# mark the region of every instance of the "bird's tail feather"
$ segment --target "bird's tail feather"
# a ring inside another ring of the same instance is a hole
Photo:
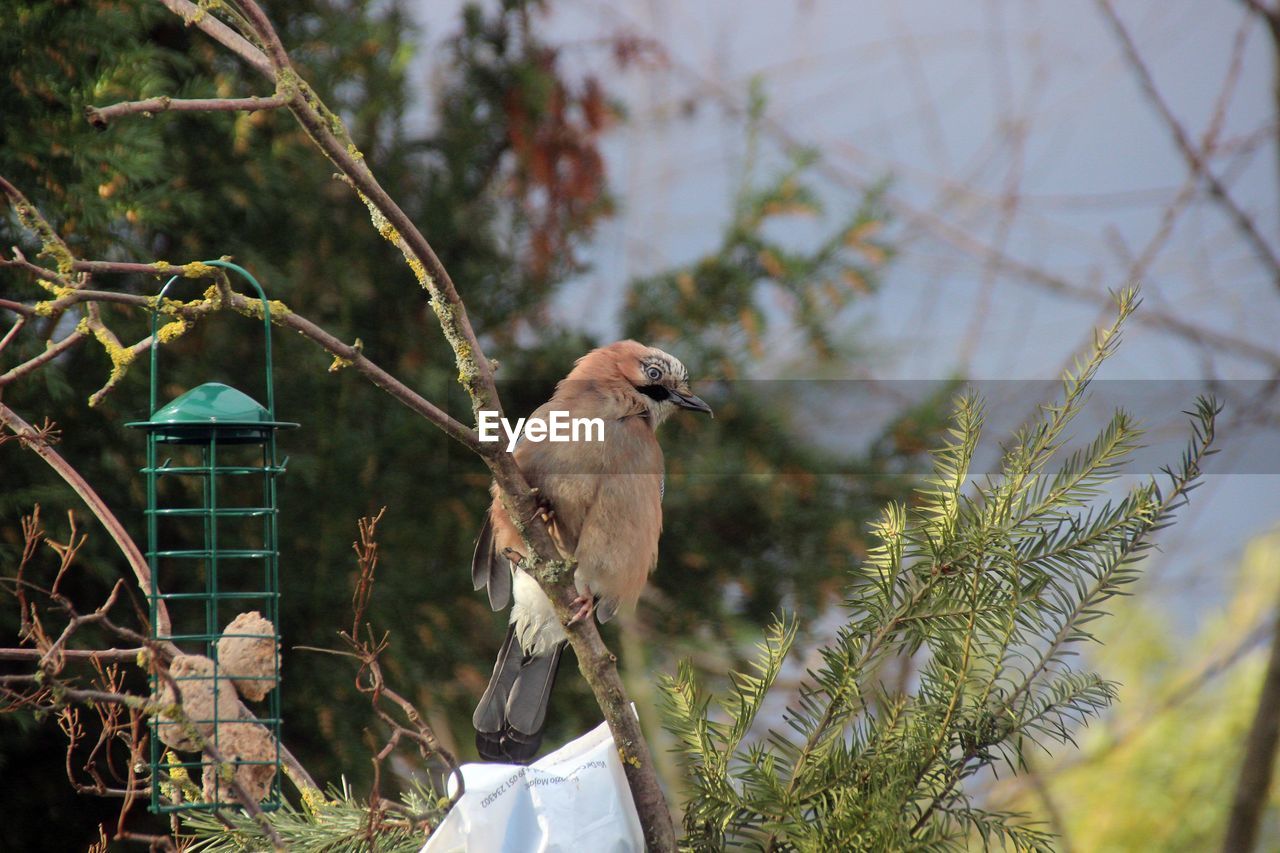
[[[513,623],[508,628],[506,636],[498,654],[490,681],[473,714],[473,724],[478,732],[499,732],[505,724],[505,710],[507,699],[519,673],[522,655],[515,633],[515,627]]]
[[[535,756],[541,743],[548,705],[564,643],[555,644],[550,654],[539,656],[523,656],[513,626],[510,626],[498,656],[490,682],[473,715],[478,752],[483,760],[525,764]]]

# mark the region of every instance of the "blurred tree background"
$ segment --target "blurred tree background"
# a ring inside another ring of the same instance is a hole
[[[257,91],[261,84],[234,59],[156,4],[39,0],[18,9],[1,29],[0,172],[30,196],[82,257],[181,262],[229,254],[256,274],[269,292],[363,350],[427,396],[457,402],[451,355],[411,274],[289,116],[272,114],[168,115],[119,122],[99,133],[82,118],[83,107],[150,96],[214,97]],[[597,224],[615,209],[599,146],[602,134],[626,114],[600,78],[566,72],[558,50],[539,33],[540,1],[465,7],[452,26],[444,69],[426,99],[413,73],[421,36],[402,2],[289,0],[269,9],[303,74],[345,119],[372,168],[442,254],[500,368],[507,408],[522,415],[541,403],[575,358],[600,341],[554,323],[547,307],[565,281],[588,270],[583,254]],[[303,426],[282,443],[290,464],[281,495],[285,740],[318,779],[368,784],[372,718],[344,660],[289,649],[296,645],[331,647],[349,617],[356,518],[390,508],[380,527],[383,561],[369,619],[391,635],[387,674],[426,711],[449,747],[471,756],[470,714],[500,640],[502,619],[470,588],[467,568],[488,481],[482,466],[362,379],[336,370],[311,343],[277,336],[275,355],[278,412]],[[815,449],[798,439],[798,416],[740,385],[731,396],[704,383],[717,420],[667,426],[667,526],[653,592],[620,631],[626,677],[644,703],[651,669],[670,670],[676,657],[696,651],[701,664],[720,676],[738,659],[738,639],[782,606],[813,616],[842,593],[842,571],[862,549],[863,521],[886,497],[897,494],[936,417],[908,417],[865,458]],[[776,170],[746,168],[722,244],[697,262],[627,284],[625,330],[686,358],[694,378],[749,376],[770,323],[796,326],[818,359],[835,363],[853,356],[830,336],[832,318],[874,287],[889,251],[876,240],[886,215],[873,191],[846,210],[825,214],[809,184],[811,156]],[[102,348],[89,344],[6,391],[5,403],[30,418],[51,417],[62,428],[62,449],[141,540],[142,438],[121,425],[146,414],[145,364],[93,409],[84,404],[111,369]],[[0,720],[0,771],[25,782],[5,793],[0,847],[69,849],[90,844],[115,805],[77,797],[65,781],[57,728],[7,716]],[[252,323],[231,315],[214,317],[165,349],[165,399],[203,381],[226,381],[260,396],[261,342]],[[12,566],[21,551],[19,520],[38,501],[50,520],[80,506],[39,460],[11,445],[0,451],[0,561]],[[587,688],[570,673],[556,694],[549,739],[564,740],[598,722]],[[91,522],[77,593],[89,600],[104,594],[121,570],[109,538]],[[772,224],[793,216],[818,217],[827,236],[815,247],[796,247],[768,232]],[[764,291],[788,294],[795,311],[772,318],[759,307]],[[633,63],[644,48],[621,39],[609,46],[618,65]],[[32,286],[19,275],[2,272],[0,291],[14,295]],[[112,322],[141,334],[146,318],[121,309]],[[5,244],[30,245],[13,220],[0,223]],[[150,294],[159,283],[141,278],[119,286]],[[0,623],[11,636],[18,616],[6,607]],[[652,707],[645,722],[660,737]]]
[[[1075,850],[1201,850],[1219,845],[1273,630],[1277,547],[1272,536],[1241,543],[1275,521],[1277,460],[1248,438],[1276,434],[1277,215],[1274,2],[1102,1],[1093,9],[1005,0],[976,4],[793,3],[747,16],[735,2],[504,0],[478,5],[387,0],[279,0],[267,8],[305,76],[343,117],[376,174],[441,253],[488,347],[512,413],[531,411],[581,352],[621,332],[666,347],[684,360],[717,419],[664,425],[668,478],[660,567],[635,619],[605,628],[661,761],[670,761],[654,707],[653,677],[690,655],[712,690],[778,608],[800,613],[803,649],[824,638],[849,565],[865,555],[866,519],[904,489],[938,432],[951,375],[1001,380],[1057,375],[1116,287],[1141,280],[1148,301],[1113,371],[1126,378],[1210,382],[1227,398],[1219,472],[1265,476],[1214,478],[1113,624],[1095,666],[1125,684],[1116,710],[1079,737],[1082,749],[1055,751],[1012,780],[976,780],[975,793],[994,808],[1028,809]],[[272,113],[132,117],[98,133],[83,119],[83,107],[157,95],[193,97],[263,93],[259,79],[157,4],[91,0],[32,0],[0,12],[0,172],[31,197],[83,257],[180,262],[232,254],[277,297],[364,350],[425,395],[467,411],[424,293],[291,117]],[[303,340],[276,336],[279,413],[303,425],[281,443],[290,460],[281,498],[286,741],[320,780],[368,784],[372,718],[345,661],[288,648],[332,645],[349,618],[356,519],[388,506],[371,621],[392,633],[387,672],[463,758],[472,755],[469,718],[503,631],[465,572],[488,486],[483,466]],[[84,405],[111,369],[103,350],[91,341],[4,392],[4,401],[32,421],[48,415],[64,430],[61,449],[140,536],[142,438],[120,426],[144,414],[147,372],[141,364],[97,408]],[[0,808],[0,849],[84,848],[116,804],[74,795],[61,772],[63,740],[53,724],[0,716],[0,770],[9,781]],[[65,533],[64,509],[76,509],[91,535],[76,583],[88,601],[101,596],[121,571],[112,543],[42,463],[10,444],[0,450],[0,567],[9,568],[20,547],[19,519],[38,501],[54,534]],[[258,327],[230,314],[205,321],[164,351],[168,398],[203,380],[229,380],[257,396]],[[822,385],[748,380],[944,377],[932,397],[909,383],[890,389],[899,412],[864,450],[841,438],[863,412],[844,408],[821,436],[805,420],[832,400]],[[548,741],[561,741],[596,723],[594,703],[566,660]],[[27,278],[0,270],[0,295],[31,296]],[[141,333],[146,318],[118,309],[112,324]],[[1260,846],[1280,840],[1273,795]],[[0,241],[30,245],[12,220],[1,219]],[[141,279],[111,284],[149,294],[159,282]],[[17,614],[0,606],[0,629],[12,636]],[[1149,385],[1120,385],[1136,406]]]
[[[995,805],[1042,814],[1062,839],[1063,850],[1215,850],[1221,845],[1245,740],[1266,661],[1262,653],[1274,622],[1270,607],[1280,589],[1280,579],[1275,570],[1280,557],[1280,536],[1272,532],[1249,543],[1240,564],[1223,573],[1232,595],[1226,608],[1191,637],[1180,636],[1156,608],[1138,597],[1107,625],[1098,664],[1122,683],[1117,705],[1104,721],[1079,734],[1079,749],[1038,758],[1030,774],[994,783],[988,800]],[[1266,799],[1269,814],[1261,828],[1258,849],[1272,849],[1279,828],[1274,817],[1277,798],[1273,791]]]

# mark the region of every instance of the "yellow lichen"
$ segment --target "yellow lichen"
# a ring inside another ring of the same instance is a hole
[[[171,750],[165,750],[165,759],[169,775],[172,780],[179,783],[189,782],[190,778],[186,768],[182,766],[176,754]]]
[[[156,333],[156,342],[160,344],[167,344],[173,341],[189,330],[190,326],[187,320],[180,318],[172,322],[166,324],[158,329]]]
[[[54,259],[59,273],[64,276],[72,273],[75,259],[53,229],[43,218],[36,209],[25,202],[14,204],[14,209],[22,226],[36,234],[41,241],[41,250],[36,257],[48,257]]]
[[[107,382],[104,387],[90,397],[88,401],[89,407],[93,408],[102,400],[109,391],[123,379],[128,367],[135,359],[137,354],[133,349],[123,346],[109,330],[100,323],[91,324],[84,317],[75,329],[82,334],[91,333],[102,346],[112,363],[112,368]]]
[[[367,198],[362,196],[370,212],[371,220],[375,228],[382,237],[392,243],[398,246],[401,241],[401,236],[381,212]]]
[[[171,750],[166,750],[164,755],[165,767],[169,782],[162,785],[162,791],[167,799],[173,802],[197,802],[202,799],[201,792],[192,781],[180,758]]]
[[[94,336],[103,347],[113,364],[112,377],[116,379],[117,373],[122,374],[124,370],[136,358],[136,353],[129,348],[123,346],[102,328],[98,327],[93,329]]]
[[[150,297],[147,304],[148,308],[163,315],[174,316],[184,310],[205,304],[205,300],[194,300],[189,303],[167,297]]]
[[[263,309],[261,300],[254,299],[245,301],[239,304],[233,305],[234,310],[243,315],[257,319],[263,319]],[[268,300],[272,322],[278,322],[279,319],[292,313],[286,304],[278,300]]]
[[[429,290],[434,290],[434,282],[426,271],[424,266],[416,257],[407,257],[408,264],[420,285]]]
[[[166,273],[172,270],[172,265],[164,260],[154,262],[151,266],[159,273]]]
[[[215,269],[211,266],[202,262],[191,262],[183,265],[180,269],[183,277],[192,279],[205,278],[214,273]]]
[[[313,816],[318,814],[329,803],[321,791],[317,788],[305,784],[300,786],[301,797],[305,810]]]

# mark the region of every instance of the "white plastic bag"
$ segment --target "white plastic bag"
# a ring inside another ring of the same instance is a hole
[[[637,853],[644,850],[643,832],[615,745],[606,723],[527,767],[507,764],[465,764],[460,768],[465,782],[465,793],[423,847],[421,853],[524,853],[562,851],[577,853]]]

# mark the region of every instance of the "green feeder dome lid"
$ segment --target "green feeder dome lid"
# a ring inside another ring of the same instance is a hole
[[[125,425],[155,433],[158,440],[179,443],[204,441],[216,434],[219,441],[248,442],[261,440],[270,430],[298,427],[296,423],[274,421],[266,408],[244,393],[222,383],[208,382],[189,390],[158,410],[148,421],[131,422]]]

